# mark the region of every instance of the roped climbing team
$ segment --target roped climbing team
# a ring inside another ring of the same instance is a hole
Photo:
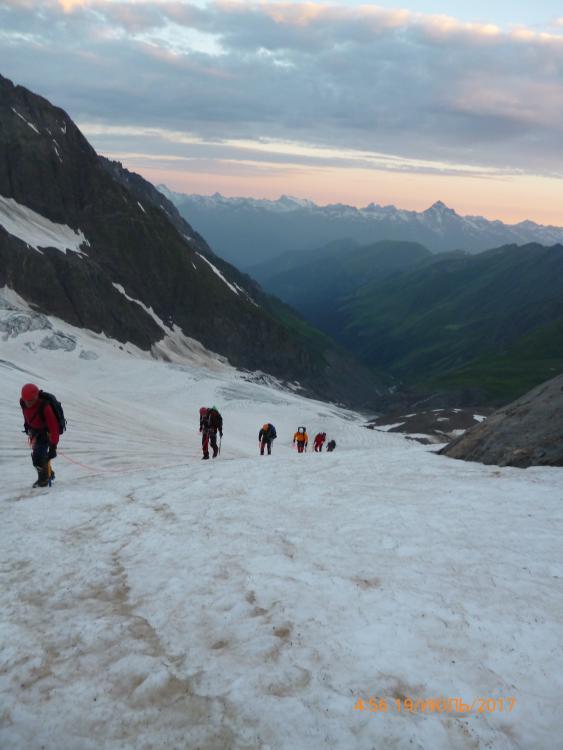
[[[66,430],[66,421],[61,403],[51,394],[41,390],[33,382],[22,386],[20,404],[24,420],[24,430],[28,436],[30,446],[32,450],[31,456],[33,465],[38,473],[33,487],[47,487],[56,478],[50,462],[57,456],[57,448],[60,436]],[[212,459],[216,458],[220,453],[223,430],[223,419],[216,406],[199,408],[199,428],[202,438],[202,460],[210,459],[209,449],[212,448]],[[275,425],[266,422],[260,430],[258,436],[260,455],[271,455],[273,442],[277,436]],[[305,427],[300,426],[294,435],[293,442],[299,453],[305,452],[308,445],[308,435]],[[326,438],[326,432],[319,432],[314,439],[314,452],[321,452]],[[335,440],[330,440],[326,451],[331,452],[336,446]],[[216,441],[219,434],[219,445]]]

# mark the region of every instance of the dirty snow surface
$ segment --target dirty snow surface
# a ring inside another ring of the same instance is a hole
[[[0,747],[12,750],[308,750],[312,749],[551,750],[563,749],[562,689],[563,591],[562,546],[563,470],[554,468],[520,470],[457,462],[399,435],[365,430],[361,416],[250,380],[221,362],[211,371],[195,365],[155,361],[135,350],[52,321],[55,328],[78,339],[75,351],[40,349],[41,330],[0,340],[0,398],[2,487],[0,491]],[[57,477],[52,489],[31,491],[34,476],[17,406],[21,384],[31,381],[58,395],[70,420],[55,465]],[[200,461],[198,409],[214,402],[225,416],[222,452],[216,461]],[[335,453],[297,455],[290,445],[294,430],[302,423],[312,437],[319,429],[338,442]],[[272,457],[258,456],[256,435],[266,420],[277,426]],[[369,699],[385,700],[388,711],[370,711]]]

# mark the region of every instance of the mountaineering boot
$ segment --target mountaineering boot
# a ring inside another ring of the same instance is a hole
[[[38,469],[38,479],[34,482],[32,486],[33,488],[44,487],[48,487],[49,485],[49,480],[41,476],[41,473]]]
[[[36,467],[38,475],[38,479],[33,485],[34,488],[39,487],[45,487],[49,485],[49,471],[48,464],[44,464],[46,465],[40,467]]]
[[[204,455],[202,458],[202,460],[206,460],[209,459],[209,455],[207,454],[208,455]]]

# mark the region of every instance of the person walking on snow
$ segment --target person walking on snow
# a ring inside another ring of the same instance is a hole
[[[217,432],[222,439],[223,434],[223,422],[221,414],[214,405],[203,413],[203,406],[200,410],[200,431],[202,434],[202,447],[203,453],[202,460],[209,459],[209,444],[213,450],[212,458],[216,458],[218,454],[219,450],[217,443]]]
[[[272,441],[276,439],[277,435],[275,427],[272,424],[268,423],[264,424],[259,433],[258,438],[260,445],[260,455],[264,455],[264,451],[267,446],[267,454],[271,456]]]
[[[297,431],[294,435],[293,444],[297,443],[297,447],[298,453],[302,453],[306,450],[308,443],[308,436],[305,427],[299,427]]]
[[[34,384],[29,383],[22,386],[20,404],[24,418],[24,430],[29,437],[32,450],[32,462],[37,471],[38,477],[32,487],[46,487],[54,476],[50,466],[50,461],[56,457],[57,453],[56,449],[59,441],[59,424],[51,406],[45,401],[40,398],[39,388]]]
[[[317,434],[314,439],[314,452],[322,452],[322,448],[324,443],[326,439],[326,434],[327,433],[323,432]]]
[[[335,449],[336,445],[336,442],[333,438],[327,445],[327,452],[331,452]]]

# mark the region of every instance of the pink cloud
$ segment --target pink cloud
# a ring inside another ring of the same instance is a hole
[[[260,9],[277,23],[286,24],[303,27],[309,25],[314,22],[325,14],[327,9],[315,3],[307,2],[309,3],[297,4],[282,3],[269,6],[262,6]]]
[[[416,15],[407,10],[401,9],[386,9],[373,5],[360,6],[356,8],[334,5],[328,6],[313,2],[298,3],[278,2],[267,3],[263,2],[256,3],[233,0],[217,0],[214,7],[228,14],[240,14],[251,13],[268,17],[278,24],[293,27],[305,27],[320,23],[329,24],[343,22],[355,22],[362,23],[371,21],[376,23],[379,28],[396,28],[408,24]]]
[[[59,4],[63,9],[65,13],[68,13],[75,9],[75,8],[85,6],[89,0],[59,0]]]

